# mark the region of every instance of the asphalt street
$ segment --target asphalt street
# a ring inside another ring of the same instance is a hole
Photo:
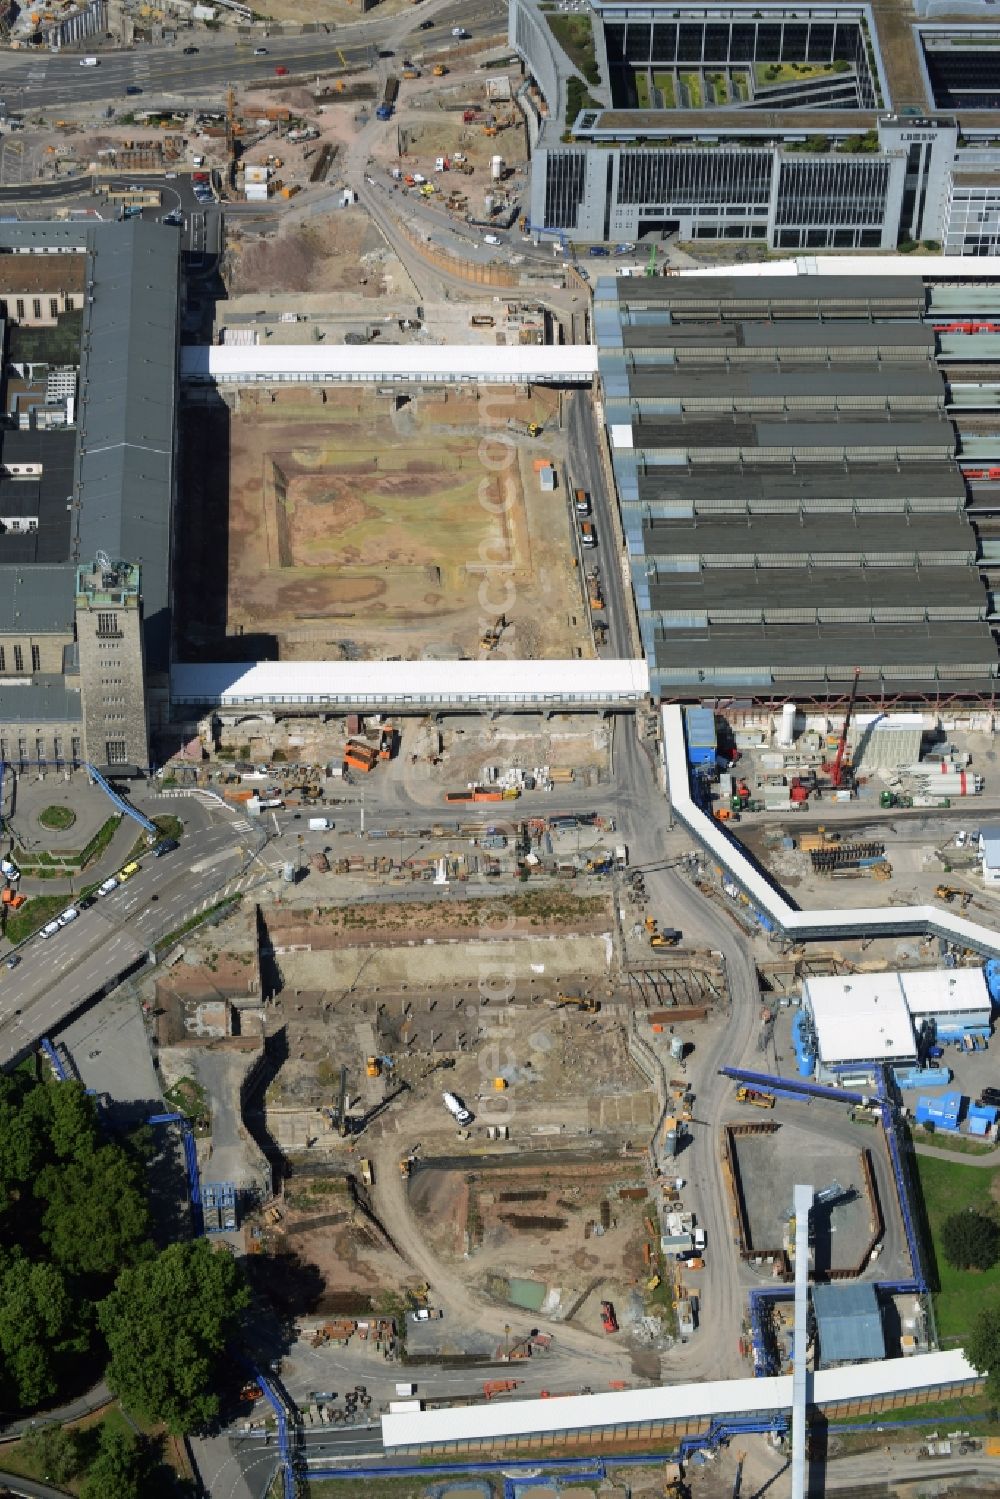
[[[393,17],[374,16],[370,21],[323,29],[320,33],[289,37],[271,36],[260,27],[242,37],[183,32],[174,45],[120,51],[93,47],[89,55],[98,56],[98,67],[82,67],[80,54],[0,53],[0,87],[7,112],[89,102],[103,103],[125,97],[127,87],[142,89],[143,104],[195,94],[203,107],[222,106],[228,83],[250,86],[273,79],[276,66],[288,67],[290,75],[372,64],[378,48],[394,48],[412,35],[419,37],[421,52],[447,51],[451,45],[450,28],[461,23],[474,37],[498,35],[506,30],[506,7],[498,0],[471,0],[470,4],[423,5]],[[197,54],[184,56],[183,46],[192,44],[191,35],[197,35]],[[418,32],[421,19],[434,18],[434,30]],[[267,47],[266,55],[256,56],[254,47]]]
[[[177,928],[229,880],[239,874],[257,840],[251,831],[242,843],[228,822],[195,832],[184,838],[179,849],[158,860],[145,854],[139,873],[48,939],[37,934],[20,947],[21,964],[12,971],[4,971],[0,993],[0,1065],[11,1064],[83,1005],[143,959],[155,942]]]

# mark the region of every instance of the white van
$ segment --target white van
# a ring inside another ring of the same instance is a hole
[[[488,234],[484,236],[483,244],[497,246],[501,245],[502,241],[497,235]]]
[[[329,831],[333,829],[334,823],[331,818],[323,817],[310,817],[308,821],[308,827],[310,831]]]
[[[85,67],[97,67],[99,64],[99,58],[92,56],[88,56],[80,59],[80,66]]]

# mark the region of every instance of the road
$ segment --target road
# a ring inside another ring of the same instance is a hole
[[[422,6],[391,17],[373,16],[371,20],[294,37],[268,36],[266,29],[256,28],[248,38],[185,32],[175,45],[121,51],[104,50],[85,43],[99,59],[98,67],[83,67],[80,54],[0,53],[0,87],[7,113],[86,103],[102,104],[125,97],[127,87],[142,89],[142,105],[193,94],[202,106],[223,105],[225,88],[230,82],[246,87],[272,80],[276,66],[287,67],[291,76],[371,64],[378,48],[396,48],[412,35],[420,38],[421,52],[448,51],[451,27],[461,23],[473,36],[488,38],[506,31],[506,7],[498,0],[472,0],[466,5],[450,0],[444,4]],[[197,54],[185,56],[182,48],[197,34]],[[418,32],[419,23],[429,16],[435,20],[434,30]],[[267,47],[266,56],[254,56],[254,46]]]
[[[568,413],[569,487],[571,497],[574,487],[586,488],[591,497],[592,519],[597,539],[596,549],[581,554],[585,566],[599,566],[608,633],[606,646],[599,653],[613,659],[629,659],[634,653],[628,614],[629,606],[612,508],[617,502],[613,495],[609,495],[600,454],[601,438],[590,392],[571,392],[567,398]]]
[[[9,1065],[52,1031],[93,996],[110,987],[143,959],[153,945],[214,898],[217,890],[242,872],[258,840],[250,828],[241,836],[239,828],[227,821],[185,836],[179,849],[159,860],[145,855],[139,873],[47,940],[38,934],[20,947],[21,965],[5,976],[0,999],[0,1066]]]

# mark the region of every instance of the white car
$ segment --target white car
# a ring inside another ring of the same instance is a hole
[[[489,234],[484,236],[483,243],[486,245],[495,246],[499,246],[503,243],[498,236]]]
[[[57,922],[60,927],[66,926],[79,917],[79,910],[75,906],[70,906],[58,916]]]
[[[113,892],[118,886],[118,881],[116,877],[109,877],[100,884],[98,888],[98,895],[102,896],[106,896]]]
[[[464,27],[453,27],[451,33],[454,38],[461,39],[467,39],[470,34]]]
[[[39,934],[41,938],[46,939],[57,933],[60,929],[59,922],[55,919],[42,927]]]
[[[254,56],[263,56],[268,55],[268,48],[261,46],[254,48],[253,53]]]

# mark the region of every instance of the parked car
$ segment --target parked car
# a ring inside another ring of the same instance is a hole
[[[253,56],[263,56],[268,55],[268,48],[260,46],[253,49]]]
[[[199,47],[192,45],[183,47],[183,55],[196,55],[199,51]]]
[[[49,922],[41,928],[39,935],[44,939],[48,939],[60,930],[59,922],[55,920]]]
[[[118,873],[117,878],[119,882],[125,882],[140,870],[140,864],[134,860],[127,863]]]
[[[18,953],[11,953],[6,960],[6,966],[8,970],[12,970],[18,966],[19,966],[22,960]]]
[[[78,918],[79,912],[75,906],[70,906],[58,916],[57,922],[60,927],[66,926]]]
[[[982,1090],[982,1102],[987,1105],[1000,1106],[1000,1089],[991,1087],[987,1087]]]
[[[97,892],[99,896],[106,896],[113,892],[119,886],[119,881],[117,877],[113,876],[104,880],[99,886]]]
[[[134,95],[141,94],[143,91],[142,86],[135,84],[127,84],[125,90],[126,95]]]
[[[179,841],[171,837],[167,837],[160,840],[152,849],[152,853],[155,858],[159,858],[172,851],[176,850],[179,846]]]
[[[418,27],[418,30],[426,31],[433,28],[435,23],[432,20],[428,19],[421,22]]]
[[[81,912],[90,908],[97,903],[97,896],[94,894],[90,894],[78,902],[78,910]]]

